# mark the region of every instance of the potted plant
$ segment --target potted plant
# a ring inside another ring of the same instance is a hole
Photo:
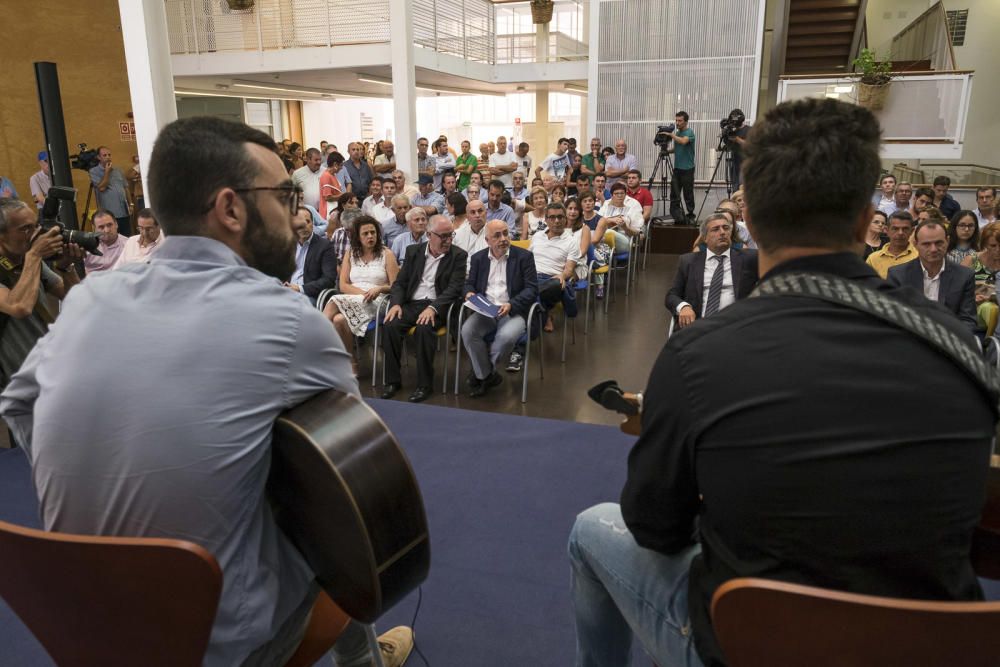
[[[549,23],[553,17],[554,0],[531,0],[530,5],[533,24],[542,24]]]
[[[255,0],[226,0],[229,8],[232,11],[246,11],[254,9]]]
[[[873,111],[881,110],[884,106],[889,92],[889,84],[893,77],[891,61],[878,61],[874,50],[864,48],[853,62],[856,71],[859,75],[858,92],[858,104]]]

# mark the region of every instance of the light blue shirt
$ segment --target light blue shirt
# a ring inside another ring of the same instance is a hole
[[[19,196],[15,187],[12,181],[6,177],[0,177],[0,195],[1,197],[6,189],[10,191],[9,197],[15,199],[19,199]]]
[[[439,193],[433,190],[425,196],[419,192],[411,198],[411,204],[414,206],[434,206],[439,214],[444,213],[445,209],[445,201],[443,196]]]
[[[116,218],[129,217],[126,189],[127,182],[121,171],[113,166],[108,182],[108,187],[103,193],[97,187],[104,177],[105,168],[102,164],[94,167],[89,171],[90,179],[93,185],[98,207],[107,210]]]
[[[306,256],[310,245],[315,234],[314,234],[304,243],[296,243],[295,270],[289,282],[300,287],[304,286],[304,265]]]
[[[507,223],[511,236],[513,239],[516,226],[516,217],[512,208],[504,203],[500,202],[497,209],[492,209],[487,204],[486,211],[486,218],[487,222],[494,220],[502,220]]]
[[[397,217],[394,215],[381,221],[383,236],[383,244],[392,250],[397,259],[401,258],[396,254],[394,248],[394,243],[397,238],[404,235],[410,235],[408,224],[400,224]]]
[[[60,316],[0,397],[0,411],[29,457],[45,530],[100,535],[180,538],[200,544],[217,558],[225,579],[204,666],[225,667],[241,664],[254,649],[268,642],[306,597],[315,575],[276,524],[264,492],[270,464],[272,423],[281,412],[330,387],[358,395],[348,355],[330,323],[305,298],[249,266],[227,246],[203,237],[169,236],[148,263],[129,264],[116,271],[92,275],[69,292]],[[95,348],[94,341],[115,340],[114,350]]]
[[[511,196],[513,200],[525,200],[529,193],[529,188],[525,187],[521,188],[520,192],[516,192],[512,186],[506,190]]]
[[[479,197],[483,203],[488,203],[488,194],[487,190],[481,189]],[[468,188],[461,190],[462,196],[468,201],[469,199]]]
[[[426,233],[422,234],[417,240],[414,241],[412,232],[407,231],[406,233],[396,236],[392,244],[391,249],[401,267],[403,262],[406,250],[410,245],[422,243],[428,241]]]

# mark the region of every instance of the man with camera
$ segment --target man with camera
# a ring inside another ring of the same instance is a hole
[[[5,386],[9,379],[19,368],[37,340],[45,334],[55,315],[50,309],[45,293],[62,300],[68,290],[80,280],[72,263],[83,255],[77,244],[64,245],[60,229],[55,227],[43,232],[38,228],[36,211],[24,201],[0,198],[0,387]],[[57,261],[50,267],[44,260],[57,257]]]
[[[729,148],[731,153],[731,159],[729,163],[729,179],[732,191],[739,190],[741,183],[740,171],[743,157],[743,147],[751,127],[745,124],[745,114],[737,108],[731,111],[725,122],[724,131],[726,144]]]
[[[676,224],[694,223],[695,212],[694,186],[695,166],[695,135],[692,129],[688,126],[689,114],[685,111],[679,111],[675,116],[675,130],[669,134],[675,145],[673,151],[675,156],[674,171],[670,192],[670,214]],[[687,212],[686,216],[681,204],[681,198],[682,192]]]

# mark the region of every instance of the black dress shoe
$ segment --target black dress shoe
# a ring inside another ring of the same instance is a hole
[[[422,402],[428,398],[433,393],[431,387],[417,387],[412,394],[408,397],[409,402],[416,403]]]
[[[470,392],[470,397],[475,398],[483,396],[492,388],[497,386],[502,383],[503,379],[499,374],[494,371],[486,378],[480,381]]]
[[[380,398],[387,399],[391,399],[401,388],[401,383],[391,383],[386,385],[382,394]]]

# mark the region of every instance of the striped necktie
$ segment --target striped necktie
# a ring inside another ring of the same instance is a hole
[[[724,275],[724,255],[715,255],[711,258],[718,262],[710,283],[709,292],[704,315],[706,317],[710,316],[719,311]]]

